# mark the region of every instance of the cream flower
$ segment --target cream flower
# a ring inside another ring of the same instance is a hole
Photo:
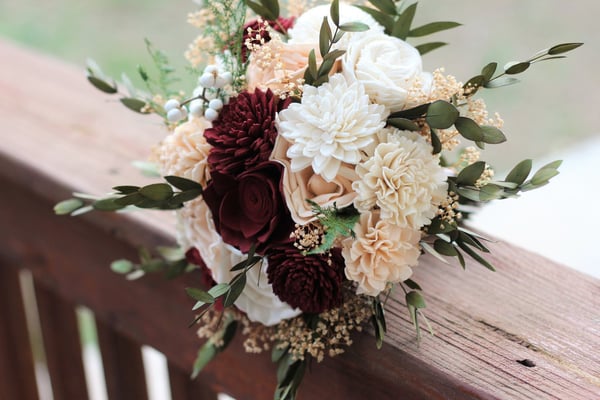
[[[295,43],[310,44],[314,47],[318,47],[320,30],[324,17],[328,18],[329,24],[332,32],[334,32],[336,27],[331,20],[330,15],[330,5],[320,5],[309,10],[304,13],[297,19],[292,28],[288,30],[289,39],[288,43]],[[351,22],[360,22],[364,23],[370,27],[370,31],[379,32],[384,32],[384,27],[379,24],[368,14],[354,6],[343,3],[340,3],[339,8],[340,20],[340,24]],[[341,40],[333,47],[345,49],[349,40],[353,37],[362,35],[365,32],[358,32],[356,33],[345,33]]]
[[[291,160],[291,171],[297,172],[311,165],[314,172],[321,175],[327,182],[331,182],[337,175],[343,163],[356,164],[362,160],[361,149],[373,142],[376,132],[384,126],[386,117],[384,107],[370,103],[362,85],[358,82],[348,83],[341,74],[336,74],[326,83],[317,88],[305,84],[301,103],[294,103],[279,113],[276,124],[280,135],[292,143],[286,154]]]
[[[358,283],[357,294],[364,294],[372,296],[376,296],[385,289],[388,282],[393,283],[401,282],[409,278],[412,273],[411,266],[417,265],[420,252],[418,244],[421,236],[419,231],[409,227],[403,228],[381,219],[378,212],[366,212],[361,215],[359,222],[353,227],[357,238],[346,238],[342,243],[342,252],[345,262],[345,274],[348,279]]]
[[[332,206],[335,202],[339,209],[351,205],[356,195],[352,188],[352,182],[358,178],[353,167],[343,163],[334,179],[330,182],[325,181],[320,175],[315,174],[311,166],[294,173],[291,171],[290,160],[286,157],[286,152],[290,145],[284,138],[278,136],[271,158],[284,165],[283,184],[283,191],[286,203],[290,211],[293,220],[298,224],[303,225],[316,219],[311,206],[306,200],[311,200],[324,208]]]
[[[342,58],[342,69],[344,74],[349,80],[356,79],[363,83],[365,90],[373,102],[385,105],[387,109],[393,112],[406,108],[410,90],[417,82],[425,88],[431,86],[431,76],[422,72],[422,59],[417,49],[402,40],[379,32],[367,32],[362,35],[353,37],[349,43],[346,52]]]
[[[202,258],[217,283],[229,283],[237,272],[229,271],[232,267],[246,258],[240,251],[224,243],[221,237],[216,231],[211,213],[203,199],[197,199],[188,203],[177,213],[178,219],[177,230],[179,243],[185,248],[195,247],[199,251]],[[281,302],[273,292],[268,280],[266,271],[267,265],[265,259],[261,265],[257,265],[248,272],[246,285],[240,296],[236,301],[235,306],[246,314],[251,321],[259,322],[264,325],[271,326],[300,314],[300,310],[292,309],[288,304]]]
[[[389,142],[382,141],[374,150],[374,155],[367,161],[356,166],[356,171],[359,177],[353,184],[353,189],[359,194],[354,203],[359,212],[366,212],[376,207],[381,210],[381,217],[399,226],[418,230],[423,226],[429,223],[436,213],[438,206],[446,198],[447,192],[446,176],[443,168],[439,164],[439,155],[432,155],[430,145],[418,135],[410,132],[404,133],[393,129],[389,135]]]
[[[158,150],[158,159],[161,169],[162,175],[177,175],[197,182],[204,186],[210,178],[207,157],[211,147],[206,141],[203,135],[204,130],[211,127],[211,123],[203,118],[192,118],[192,119],[180,125],[168,136],[163,141]]]

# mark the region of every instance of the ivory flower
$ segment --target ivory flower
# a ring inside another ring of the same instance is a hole
[[[409,227],[403,228],[380,218],[378,212],[366,212],[361,215],[359,222],[355,226],[354,231],[357,238],[346,238],[342,243],[342,252],[345,262],[345,274],[348,279],[358,283],[357,294],[364,294],[372,296],[376,296],[385,289],[388,282],[393,283],[401,282],[409,278],[412,273],[411,266],[417,265],[420,252],[418,244],[421,236],[419,231]]]
[[[380,142],[374,150],[374,155],[367,161],[356,166],[356,171],[359,177],[353,184],[353,188],[358,194],[354,203],[356,208],[362,213],[377,207],[381,210],[381,217],[403,228],[419,229],[430,222],[435,215],[439,205],[446,198],[447,192],[446,176],[444,170],[439,164],[439,155],[432,155],[431,147],[421,136],[409,132],[405,134],[397,130],[391,130],[389,136],[389,142]]]
[[[291,172],[290,160],[286,157],[286,152],[290,145],[284,138],[278,137],[275,143],[272,159],[277,161],[284,165],[283,182],[283,193],[285,197],[285,201],[289,209],[294,222],[303,225],[316,219],[311,206],[306,200],[311,200],[324,208],[330,207],[335,203],[340,209],[353,203],[356,194],[352,188],[352,182],[358,178],[353,167],[345,164],[341,166],[335,178],[330,182],[325,181],[321,176],[314,173],[312,167],[307,167],[295,173]]]
[[[240,273],[229,271],[233,266],[244,260],[246,256],[236,249],[224,243],[215,228],[212,215],[203,199],[197,199],[188,203],[177,213],[178,219],[177,229],[179,243],[185,248],[195,247],[200,253],[201,257],[217,283],[229,283],[235,274]],[[275,325],[281,321],[299,315],[301,311],[292,308],[278,299],[268,281],[266,270],[267,265],[266,259],[260,264],[255,266],[248,272],[246,286],[234,305],[246,314],[250,320],[269,326]]]
[[[375,135],[385,124],[385,111],[383,106],[372,104],[371,105],[362,85],[358,82],[348,83],[340,73],[330,77],[329,82],[317,87],[305,85],[301,103],[294,103],[278,114],[277,127],[279,133],[292,144],[286,154],[291,160],[291,171],[297,172],[309,166],[330,183],[337,175],[343,163],[355,165],[362,160],[361,149],[374,141]]]
[[[380,32],[367,32],[362,35],[353,37],[349,43],[346,52],[342,58],[342,69],[344,74],[349,80],[356,79],[362,83],[371,100],[375,103],[384,105],[389,111],[394,112],[406,108],[410,90],[418,80],[421,85],[429,86],[431,79],[429,75],[422,73],[422,60],[418,50],[404,41]]]
[[[164,139],[158,150],[158,159],[161,169],[163,175],[177,175],[197,182],[204,186],[210,177],[207,161],[208,154],[211,148],[203,136],[204,130],[211,127],[211,123],[203,118],[193,118],[177,127],[171,134]]]
[[[289,39],[288,43],[299,44],[297,43],[310,44],[314,47],[318,45],[320,30],[324,17],[327,17],[332,33],[336,28],[330,17],[330,5],[320,5],[309,10],[302,14],[296,21],[293,27],[288,30]],[[340,24],[351,22],[361,22],[369,26],[370,31],[379,32],[384,32],[384,27],[379,24],[367,13],[354,6],[343,3],[339,3]],[[356,33],[345,33],[341,40],[333,47],[345,49],[349,40],[353,37],[362,35],[365,32],[358,32]]]

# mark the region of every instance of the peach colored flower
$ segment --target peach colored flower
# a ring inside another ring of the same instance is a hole
[[[206,141],[203,134],[204,130],[211,127],[211,123],[202,117],[200,118],[193,118],[177,127],[170,135],[166,137],[158,149],[158,159],[161,169],[162,175],[175,175],[196,181],[204,186],[210,178],[207,157],[211,147]]]
[[[356,238],[345,238],[342,243],[343,247],[342,252],[345,262],[345,274],[348,279],[358,283],[357,294],[363,294],[374,296],[385,290],[387,283],[394,283],[401,282],[409,278],[412,273],[411,266],[417,265],[420,252],[418,244],[421,236],[419,231],[408,227],[403,228],[381,219],[378,212],[367,212],[362,214],[359,221],[354,228]]]
[[[326,181],[309,166],[297,172],[291,172],[291,160],[285,155],[291,144],[281,136],[277,138],[271,159],[275,160],[284,165],[283,188],[286,203],[295,222],[302,225],[316,219],[310,205],[306,200],[311,200],[324,208],[329,207],[336,203],[337,207],[341,208],[351,205],[356,195],[352,188],[352,182],[358,178],[352,166],[344,164],[330,183]]]

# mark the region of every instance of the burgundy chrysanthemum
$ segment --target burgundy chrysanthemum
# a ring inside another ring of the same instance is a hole
[[[248,49],[245,42],[249,39],[253,45],[260,45],[270,41],[271,37],[268,31],[264,29],[264,25],[257,20],[252,20],[245,24],[243,30],[242,60],[246,63]],[[267,21],[269,26],[276,31],[283,34],[294,25],[295,19],[294,17],[287,18],[279,17],[275,20],[271,20]]]
[[[204,135],[208,143],[213,146],[207,158],[211,173],[217,172],[234,176],[252,168],[269,159],[277,136],[277,132],[274,124],[276,113],[286,108],[290,104],[290,99],[282,100],[268,89],[265,93],[257,88],[254,93],[244,91],[230,101],[221,111],[218,118],[213,122],[213,127],[205,130]]]
[[[268,257],[268,280],[272,285],[274,293],[282,300],[294,308],[298,308],[306,313],[319,313],[341,305],[342,301],[342,292],[341,287],[343,279],[344,262],[339,249],[332,249],[330,255],[325,254],[305,255],[292,246],[284,248],[280,248],[271,252]]]

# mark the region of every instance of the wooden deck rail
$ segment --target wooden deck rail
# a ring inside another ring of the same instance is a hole
[[[87,399],[74,307],[81,304],[93,310],[96,319],[109,399],[146,399],[146,390],[139,348],[144,343],[164,352],[169,362],[171,387],[174,399],[214,399],[217,392],[225,392],[239,399],[270,399],[275,385],[275,369],[268,356],[244,355],[239,338],[202,373],[198,381],[190,382],[188,376],[200,342],[187,326],[192,317],[191,302],[182,288],[196,284],[196,274],[168,282],[156,275],[130,283],[109,270],[109,263],[116,258],[135,258],[137,246],[173,243],[172,216],[167,213],[91,214],[78,218],[54,217],[51,206],[74,191],[103,194],[116,184],[144,184],[149,181],[128,164],[135,159],[144,159],[152,144],[158,142],[165,131],[151,117],[136,116],[87,85],[82,70],[0,40],[0,399],[37,399],[32,358],[17,277],[18,269],[28,269],[33,276],[54,400]],[[493,259],[499,270],[494,274],[474,264],[466,272],[426,257],[416,270],[416,279],[424,287],[428,302],[426,313],[436,335],[425,335],[418,347],[401,296],[392,299],[387,310],[389,331],[383,349],[378,352],[369,332],[357,336],[355,344],[346,354],[312,367],[300,390],[300,399],[600,399],[600,281],[501,242],[493,246]]]

